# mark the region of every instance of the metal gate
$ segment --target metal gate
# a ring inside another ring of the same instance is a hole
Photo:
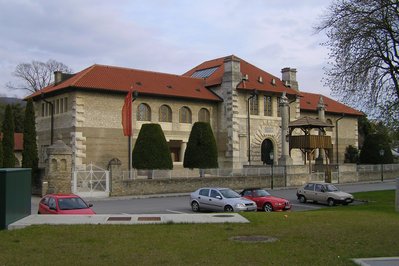
[[[74,172],[73,177],[73,185],[72,192],[82,197],[108,197],[110,189],[109,178],[109,171],[96,166],[92,163],[87,166],[85,170],[78,170]]]

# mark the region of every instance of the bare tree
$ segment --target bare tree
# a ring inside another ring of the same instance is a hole
[[[328,40],[324,45],[330,48],[329,59],[329,66],[326,70],[326,83],[331,89],[334,95],[338,96],[346,103],[353,104],[375,117],[383,119],[387,122],[399,121],[399,0],[337,0],[332,3],[319,24],[316,28],[316,32],[326,32]]]
[[[71,73],[72,71],[69,67],[62,63],[51,59],[46,62],[34,61],[30,63],[22,63],[17,65],[13,74],[22,81],[21,85],[16,86],[12,84],[7,84],[7,87],[11,89],[19,89],[26,90],[30,92],[35,92],[49,85],[53,82],[53,73],[56,71],[61,71],[64,73]]]

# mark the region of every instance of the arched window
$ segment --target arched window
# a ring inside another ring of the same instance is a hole
[[[185,106],[184,106],[180,109],[180,113],[179,122],[182,123],[191,123],[192,121],[192,117],[191,112],[189,108]]]
[[[143,103],[142,103],[138,106],[137,111],[137,120],[140,121],[151,121],[151,110],[150,108],[147,104]]]
[[[210,112],[205,108],[201,108],[198,114],[198,121],[201,122],[205,122],[209,123],[210,121]]]
[[[159,121],[162,122],[172,122],[172,112],[171,108],[167,105],[162,105],[159,110]]]

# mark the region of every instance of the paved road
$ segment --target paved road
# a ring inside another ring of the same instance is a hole
[[[182,213],[192,213],[189,203],[189,193],[183,193],[173,196],[167,196],[159,195],[156,197],[146,197],[142,198],[130,197],[124,197],[101,199],[86,199],[93,204],[93,209],[98,214],[159,214]],[[327,206],[309,203],[303,204],[299,203],[296,198],[296,188],[281,189],[269,190],[272,195],[288,199],[293,205],[292,211],[303,211],[322,208]],[[342,190],[350,193],[357,192],[366,191],[387,190],[396,188],[396,182],[392,180],[383,182],[362,184],[352,184],[336,185]],[[38,198],[32,198],[32,213],[36,213],[37,211]]]

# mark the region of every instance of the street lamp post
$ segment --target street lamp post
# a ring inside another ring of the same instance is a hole
[[[381,158],[380,157],[381,161],[381,182],[383,182],[383,163],[384,149],[380,149],[379,152],[379,154]]]
[[[250,140],[250,100],[256,96],[258,95],[258,91],[256,89],[254,90],[253,90],[250,97],[248,98],[247,103],[247,132],[248,138],[247,136],[248,144],[247,142],[248,148],[248,165],[251,165],[251,157]]]
[[[270,154],[271,166],[271,188],[273,191],[274,185],[274,155],[273,150]]]

